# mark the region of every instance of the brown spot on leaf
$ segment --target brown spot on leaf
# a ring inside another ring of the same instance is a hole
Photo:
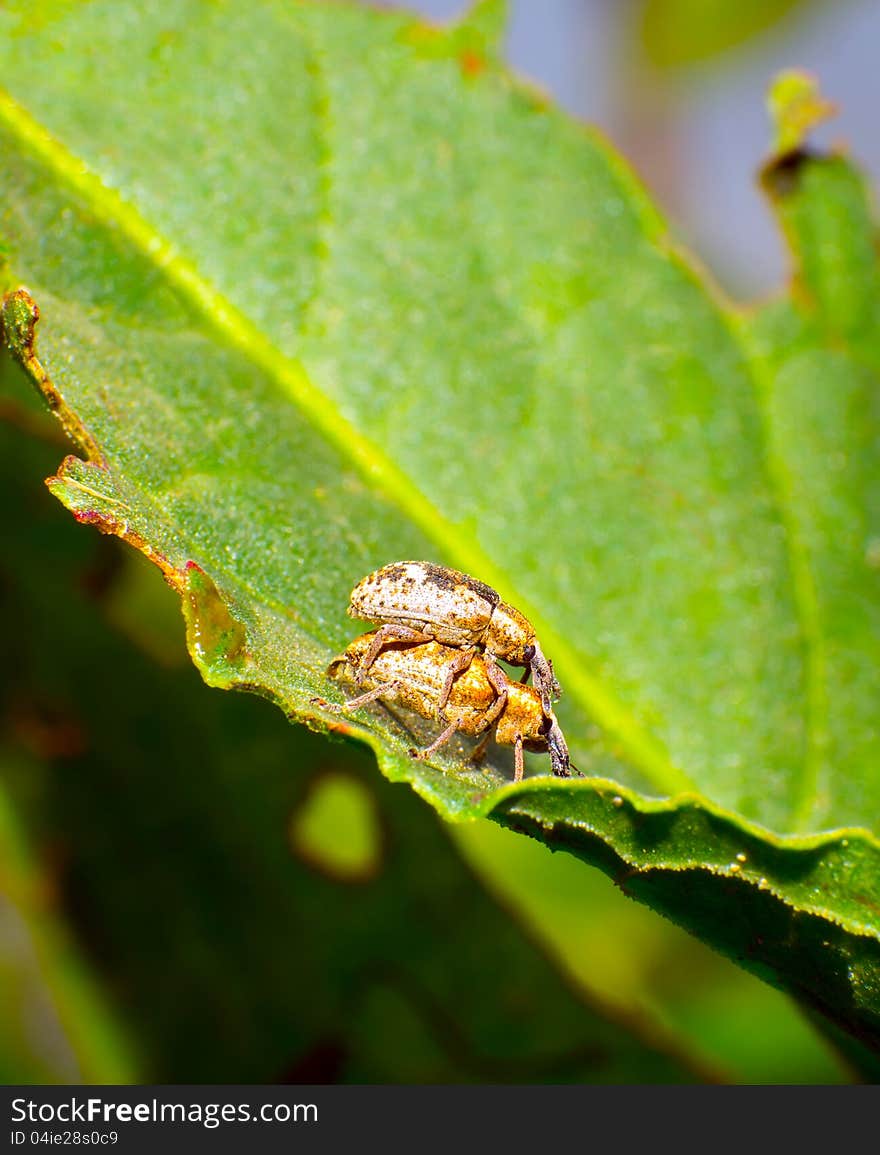
[[[481,74],[485,70],[486,64],[485,58],[471,50],[466,50],[459,57],[462,73],[467,77],[475,77]]]

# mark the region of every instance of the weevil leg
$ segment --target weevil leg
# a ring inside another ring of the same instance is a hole
[[[355,674],[356,684],[361,685],[367,672],[384,648],[393,641],[409,642],[414,645],[429,642],[434,640],[431,636],[398,624],[389,623],[380,627],[373,636],[373,640],[367,653],[361,662]]]
[[[515,737],[514,750],[514,782],[520,782],[523,778],[524,768],[523,739],[521,734],[517,733]]]
[[[480,740],[471,753],[470,760],[475,764],[479,764],[485,757],[488,746],[495,732],[495,725],[488,728],[480,739]]]
[[[437,710],[438,717],[444,718],[444,709],[449,699],[455,679],[469,668],[473,660],[475,651],[472,649],[459,652],[455,660],[451,662],[446,675],[438,703]]]
[[[341,713],[355,710],[382,697],[395,695],[400,686],[400,681],[393,680],[378,686],[341,704],[328,703],[324,698],[312,698],[311,703],[322,707],[333,713]]]
[[[457,722],[451,722],[442,732],[430,745],[419,750],[414,749],[410,749],[409,753],[411,757],[417,760],[424,760],[432,754],[449,740],[455,732],[457,728]]]
[[[495,724],[507,705],[509,680],[503,670],[487,657],[485,661],[485,668],[486,676],[498,696],[486,712],[481,726],[481,730],[490,728]]]

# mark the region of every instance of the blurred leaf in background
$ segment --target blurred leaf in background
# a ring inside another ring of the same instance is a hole
[[[673,68],[705,61],[774,28],[789,16],[817,8],[828,0],[739,0],[738,4],[725,0],[643,0],[641,15],[641,37],[645,57],[660,68]],[[846,5],[839,3],[835,6],[840,9]]]

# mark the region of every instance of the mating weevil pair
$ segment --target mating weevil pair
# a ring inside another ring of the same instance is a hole
[[[493,733],[498,743],[515,746],[515,781],[523,777],[523,749],[550,753],[552,773],[567,778],[572,773],[567,747],[550,702],[560,692],[549,661],[544,657],[529,621],[488,586],[460,572],[427,562],[392,562],[364,578],[352,591],[348,614],[381,624],[379,629],[358,638],[329,667],[328,676],[365,688],[364,692],[333,710],[350,711],[377,699],[392,699],[428,719],[439,719],[446,727],[427,748],[409,753],[418,758],[428,757],[458,732],[482,738],[471,757],[480,758]],[[511,681],[494,659],[526,667],[523,683],[531,671],[535,686]]]

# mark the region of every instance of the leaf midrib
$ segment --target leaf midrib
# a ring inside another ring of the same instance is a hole
[[[629,760],[655,787],[669,794],[698,789],[681,768],[675,765],[657,739],[638,724],[627,707],[586,667],[567,641],[528,604],[515,597],[507,578],[476,545],[461,546],[462,536],[413,483],[411,479],[371,441],[361,434],[311,381],[301,364],[286,356],[266,339],[266,335],[222,294],[200,275],[199,271],[117,191],[105,185],[97,175],[4,90],[0,89],[0,117],[14,137],[54,174],[57,179],[84,200],[105,227],[108,221],[156,268],[225,343],[239,351],[277,385],[327,441],[361,473],[370,485],[384,493],[458,568],[474,573],[517,603],[530,618],[570,692],[603,729],[614,738]]]

